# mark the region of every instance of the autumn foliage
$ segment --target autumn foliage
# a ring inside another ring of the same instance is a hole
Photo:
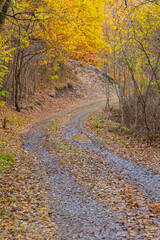
[[[139,134],[145,135],[148,141],[156,138],[160,130],[159,126],[160,112],[159,98],[160,98],[159,92],[160,88],[160,54],[159,49],[160,45],[159,38],[160,10],[160,1],[127,1],[127,6],[122,1],[116,0],[118,1],[111,1],[105,5],[105,12],[106,22],[104,26],[104,31],[106,39],[107,45],[105,53],[105,57],[106,70],[111,73],[114,80],[114,84],[120,104],[121,124],[124,125],[124,124],[133,129],[137,129]]]
[[[12,99],[17,110],[21,110],[20,103],[25,95],[33,95],[39,83],[39,78],[40,70],[42,65],[49,69],[56,70],[50,72],[57,72],[59,65],[69,59],[73,59],[80,60],[88,64],[97,64],[112,76],[113,82],[112,83],[116,90],[120,105],[121,125],[128,124],[133,128],[142,130],[141,134],[146,135],[148,140],[155,139],[159,130],[160,109],[159,100],[160,81],[159,78],[159,58],[160,60],[159,45],[160,1],[114,0],[72,0],[62,0],[58,1],[46,0],[36,1],[16,0],[10,9],[3,16],[5,19],[5,25],[3,24],[0,41],[1,67],[0,94],[2,98],[1,105],[4,104],[4,96],[8,95],[7,99]],[[56,78],[56,74],[48,74],[51,81]]]

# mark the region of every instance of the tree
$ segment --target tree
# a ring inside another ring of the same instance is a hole
[[[107,45],[106,56],[109,67],[115,82],[115,86],[119,99],[121,114],[121,124],[128,123],[132,124],[136,127],[144,125],[147,135],[148,140],[154,137],[159,127],[158,120],[160,116],[159,101],[159,88],[160,76],[159,72],[160,66],[159,38],[160,8],[159,1],[149,1],[145,2],[133,1],[128,1],[126,9],[120,0],[116,1],[110,1],[110,4],[106,4],[106,25],[104,26]],[[125,114],[130,111],[130,114]]]
[[[13,3],[13,0],[0,0],[0,29],[1,29],[4,23],[6,15],[8,12]]]
[[[55,1],[45,0],[37,1],[29,0],[31,1],[21,0],[23,1],[16,0],[13,5],[10,14],[5,14],[9,21],[6,21],[7,29],[5,27],[5,32],[10,31],[11,33],[8,39],[14,49],[12,63],[10,63],[11,68],[7,76],[5,77],[3,87],[6,88],[12,88],[12,98],[15,103],[16,109],[20,111],[19,103],[22,98],[23,93],[26,91],[25,86],[30,84],[26,84],[26,75],[31,64],[39,64],[39,62],[49,65],[54,58],[58,62],[66,61],[69,58],[79,59],[89,63],[96,62],[97,53],[104,48],[103,34],[101,25],[103,24],[103,1],[99,0],[95,1],[91,0],[76,0],[72,1],[68,0]],[[8,79],[11,79],[10,84]]]

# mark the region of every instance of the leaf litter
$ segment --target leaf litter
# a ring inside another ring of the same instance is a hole
[[[67,118],[70,122],[69,117],[62,118],[56,122],[57,126],[57,131],[53,132],[52,130],[52,141],[54,141],[54,149],[52,145],[51,150],[50,150],[54,156],[59,156],[59,160],[64,168],[72,175],[74,179],[83,190],[90,193],[100,202],[107,206],[107,212],[110,213],[116,212],[117,216],[117,221],[126,227],[130,237],[129,239],[153,239],[158,240],[160,237],[160,223],[159,221],[160,217],[159,204],[156,203],[142,192],[139,188],[130,183],[120,175],[118,174],[121,170],[116,166],[109,161],[106,164],[106,159],[98,154],[81,148],[74,145],[70,142],[65,140],[61,134],[63,131],[64,125],[67,121]]]
[[[62,165],[70,173],[81,188],[90,193],[100,202],[107,206],[107,213],[117,212],[117,221],[126,227],[131,239],[159,239],[159,207],[152,200],[147,198],[137,187],[133,186],[112,170],[110,163],[104,164],[103,157],[89,151],[83,150],[76,147],[62,138],[58,135],[56,138],[57,143],[52,146],[52,153],[57,155]],[[4,239],[54,239],[55,232],[58,230],[53,218],[51,222],[49,203],[47,199],[46,187],[41,183],[47,181],[41,178],[45,172],[42,166],[39,165],[39,161],[36,155],[20,150],[21,143],[17,133],[13,134],[13,130],[10,136],[7,131],[5,136],[1,139],[1,148],[8,154],[15,154],[16,164],[5,170],[1,175],[1,185],[2,189],[1,194],[1,201],[0,205],[1,209],[1,229],[0,236]],[[68,121],[68,117],[66,114],[61,120],[61,124]],[[55,135],[62,128],[58,126],[55,131]]]
[[[87,131],[90,137],[92,138],[92,132],[93,134],[93,138],[101,143],[105,149],[117,154],[122,157],[137,162],[137,163],[150,169],[156,173],[160,173],[160,143],[158,139],[154,142],[148,146],[145,140],[134,137],[127,128],[121,131],[120,124],[114,121],[112,116],[112,112],[106,113],[103,107],[102,109],[92,114],[86,119],[84,123],[85,131]]]
[[[9,121],[5,130],[0,127],[0,239],[52,239],[56,231],[56,225],[53,219],[50,218],[50,206],[47,194],[47,188],[45,176],[45,172],[36,155],[23,149],[23,137],[31,126],[50,116],[54,113],[67,108],[69,103],[74,106],[84,102],[78,98],[73,104],[72,100],[68,99],[64,102],[64,98],[59,100],[51,100],[47,97],[45,104],[40,105],[30,112],[26,112],[23,110],[19,113],[15,113],[14,109],[5,109],[1,114],[2,119],[7,116],[9,116]],[[54,109],[51,109],[51,104],[54,104]],[[38,97],[36,101],[39,101]]]

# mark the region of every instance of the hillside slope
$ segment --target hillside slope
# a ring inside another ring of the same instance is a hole
[[[3,126],[4,119],[7,119],[7,128],[14,129],[18,127],[19,131],[23,130],[24,127],[29,124],[29,126],[34,122],[36,122],[48,116],[53,113],[58,111],[63,110],[69,106],[76,106],[77,104],[86,103],[93,101],[97,99],[105,99],[104,77],[102,73],[98,72],[91,66],[85,66],[80,62],[71,60],[66,63],[62,65],[58,71],[57,76],[54,81],[49,80],[45,69],[41,70],[40,78],[38,83],[37,90],[34,96],[30,96],[23,99],[21,103],[21,113],[16,112],[15,108],[11,102],[7,103],[7,108],[1,109],[0,116],[0,120]],[[113,94],[113,89],[111,89],[111,93]],[[0,131],[3,131],[2,128]]]

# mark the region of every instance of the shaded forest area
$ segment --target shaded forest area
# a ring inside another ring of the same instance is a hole
[[[160,57],[160,3],[158,0],[154,1],[133,0],[123,1],[118,0],[114,1],[100,0],[94,1],[90,0],[80,1],[60,1],[58,2],[46,0],[38,1],[11,1],[8,0],[0,2],[1,13],[0,18],[1,31],[0,38],[0,85],[1,109],[8,106],[8,103],[12,103],[19,112],[23,106],[23,101],[25,101],[35,94],[36,91],[43,91],[44,83],[52,87],[61,86],[60,81],[63,70],[64,63],[69,59],[74,59],[79,60],[86,64],[97,66],[111,76],[111,78],[106,78],[106,93],[108,99],[109,91],[108,85],[112,84],[116,91],[119,101],[121,126],[125,126],[131,129],[149,142],[158,138],[160,133],[160,65],[159,61]],[[107,106],[109,110],[109,100]]]

